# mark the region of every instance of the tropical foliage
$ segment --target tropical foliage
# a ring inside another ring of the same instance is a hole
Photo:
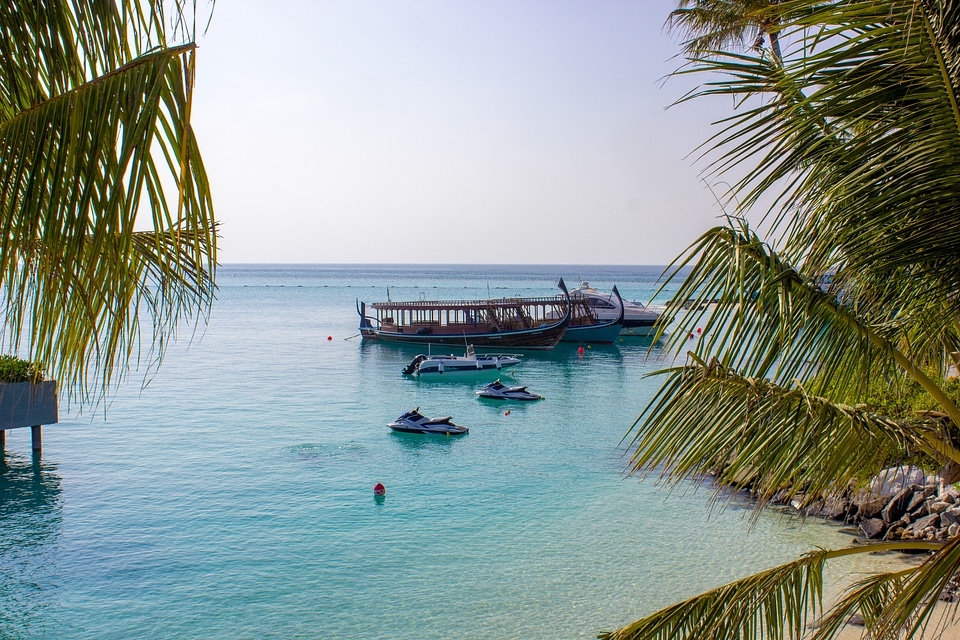
[[[11,355],[2,355],[0,358],[0,383],[9,383],[36,382],[42,379],[42,372],[37,369],[32,363]]]
[[[956,469],[960,453],[954,437],[960,416],[955,390],[947,382],[960,350],[960,76],[960,2],[944,0],[789,0],[762,2],[682,2],[672,21],[679,28],[691,26],[689,10],[737,6],[739,24],[774,30],[784,50],[778,60],[764,50],[737,46],[742,36],[726,37],[716,13],[687,29],[689,65],[678,73],[706,73],[707,81],[685,100],[709,96],[732,96],[736,107],[708,146],[708,175],[733,182],[728,199],[735,211],[726,224],[704,234],[671,268],[674,279],[682,267],[689,271],[667,309],[663,323],[679,326],[667,340],[673,349],[681,349],[695,326],[704,333],[684,363],[661,373],[665,382],[626,438],[632,452],[631,472],[673,484],[716,474],[724,487],[752,487],[761,509],[773,495],[802,500],[862,483],[892,461],[926,461]],[[871,638],[933,637],[939,629],[930,617],[939,595],[960,570],[960,538],[938,542],[887,541],[885,549],[928,548],[930,556],[919,566],[860,580],[824,612],[823,569],[834,557],[875,551],[869,546],[815,553],[664,609],[605,637],[623,639],[835,638],[850,614],[861,613]],[[921,415],[881,415],[885,403],[867,403],[878,387],[912,389],[918,403],[949,417],[950,430]],[[764,212],[764,239],[745,222],[747,212]]]
[[[129,364],[156,364],[180,320],[202,318],[212,298],[216,251],[216,229],[209,186],[190,121],[195,72],[194,15],[185,12],[185,0],[75,0],[67,1],[0,3],[0,283],[4,350],[25,354],[82,399],[98,398]]]

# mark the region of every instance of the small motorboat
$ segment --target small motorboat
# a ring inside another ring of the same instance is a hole
[[[521,400],[525,401],[540,400],[544,398],[542,396],[528,392],[526,386],[509,387],[505,385],[504,386],[499,379],[494,382],[489,383],[475,393],[482,398],[505,400]]]
[[[478,373],[495,375],[504,368],[516,365],[521,361],[517,356],[509,355],[477,355],[472,345],[467,345],[465,356],[445,355],[418,355],[403,369],[403,374],[407,375],[435,377],[452,374],[458,378],[466,374],[474,374]]]
[[[389,428],[396,432],[446,435],[451,436],[468,434],[469,429],[451,422],[452,417],[430,418],[422,415],[418,408],[404,413],[393,422],[386,424]]]

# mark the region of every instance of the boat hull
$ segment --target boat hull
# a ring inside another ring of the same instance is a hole
[[[399,433],[408,433],[428,435],[435,435],[458,436],[467,434],[470,430],[465,427],[457,427],[453,429],[431,428],[426,428],[392,423],[387,425],[392,431]]]
[[[625,319],[623,326],[619,332],[620,336],[648,337],[654,335],[656,328],[656,319],[630,320]]]
[[[462,347],[466,342],[479,348],[541,350],[551,350],[562,338],[566,330],[565,322],[562,326],[551,326],[529,330],[479,334],[463,333],[454,335],[441,333],[419,334],[380,330],[372,327],[360,327],[362,339],[402,344],[421,345],[457,346]]]
[[[425,379],[455,378],[460,379],[494,379],[500,376],[507,367],[495,368],[497,367],[485,367],[481,369],[474,368],[450,369],[445,367],[442,371],[436,368],[426,369],[422,369],[412,375]]]
[[[477,392],[476,394],[479,398],[498,401],[537,401],[542,399],[542,397],[538,395],[526,393],[524,394],[514,394],[510,395],[498,394],[490,392]]]
[[[612,344],[621,333],[622,325],[618,324],[605,324],[603,325],[597,325],[574,327],[569,327],[560,341],[564,342],[577,342],[601,344]]]

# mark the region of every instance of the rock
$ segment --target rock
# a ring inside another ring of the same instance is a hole
[[[820,513],[825,517],[835,519],[841,519],[846,515],[849,505],[849,501],[845,498],[835,495],[831,495],[826,498],[820,509]]]
[[[771,499],[771,503],[778,504],[786,504],[790,493],[790,489],[781,489],[773,495]]]
[[[940,501],[936,501],[928,505],[928,511],[932,514],[940,514],[947,510],[951,505],[945,502]]]
[[[960,489],[952,485],[949,485],[940,492],[939,499],[950,504],[955,504],[960,498]]]
[[[876,518],[871,518],[860,523],[860,528],[866,538],[872,539],[880,536],[886,528],[886,524],[883,520]]]
[[[929,536],[931,540],[935,535],[936,530],[940,524],[940,514],[931,514],[917,520],[905,529],[904,535],[916,538],[924,538]]]
[[[879,497],[871,497],[865,491],[854,498],[854,504],[857,508],[857,516],[864,520],[878,516],[889,501],[889,498]]]
[[[894,541],[901,539],[904,531],[904,527],[898,525],[896,526],[891,526],[891,527],[884,536],[884,540]]]
[[[906,508],[913,496],[913,490],[908,488],[902,490],[891,499],[881,512],[881,516],[884,521],[888,523],[894,522],[902,516],[906,512]]]
[[[906,507],[905,511],[909,513],[913,513],[920,507],[924,504],[926,497],[923,491],[915,491],[912,496]]]
[[[949,525],[947,529],[947,533],[948,537],[955,537],[960,530],[960,524],[954,523]]]
[[[956,523],[960,523],[960,507],[951,507],[940,514],[943,525],[948,526]]]
[[[912,485],[924,485],[926,477],[923,470],[911,465],[894,467],[883,470],[872,479],[869,486],[870,492],[876,496],[893,496]]]
[[[865,620],[861,614],[857,613],[850,616],[847,621],[848,624],[856,626],[861,626],[861,627],[865,626]]]

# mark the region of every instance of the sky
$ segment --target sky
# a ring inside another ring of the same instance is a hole
[[[221,225],[221,263],[371,263],[666,264],[716,222],[720,211],[701,174],[696,148],[714,132],[710,123],[728,114],[728,107],[701,101],[666,108],[691,87],[689,79],[663,78],[679,66],[677,39],[663,29],[673,2],[657,0],[279,0],[266,4],[249,0],[218,1],[208,31],[199,37],[193,121],[212,186],[216,213]]]

